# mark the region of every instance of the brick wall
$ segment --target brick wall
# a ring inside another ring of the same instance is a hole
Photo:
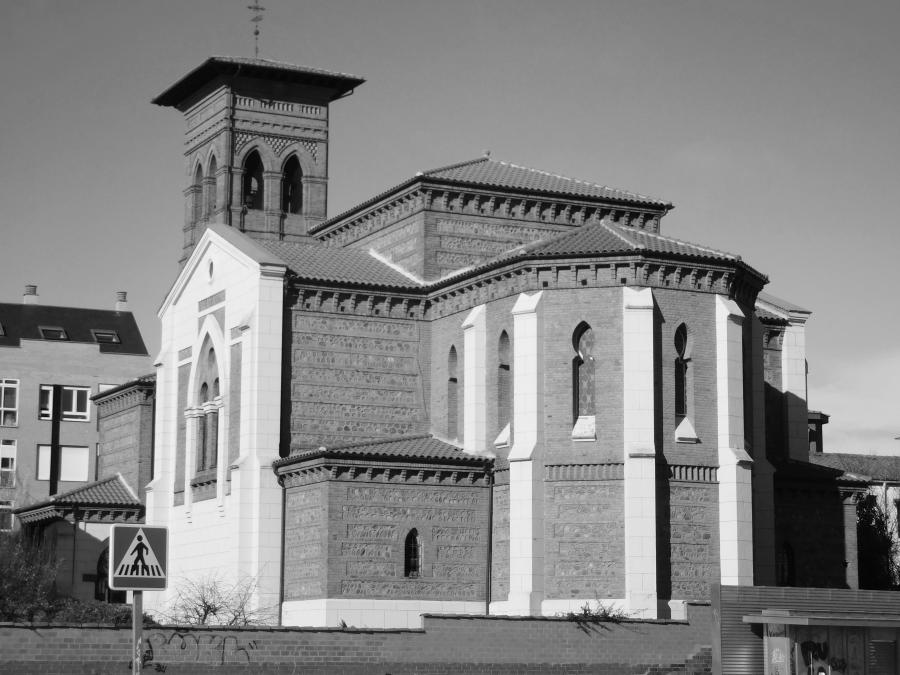
[[[285,488],[285,495],[283,583],[285,601],[310,599],[324,597],[326,587],[328,538],[327,527],[328,487],[326,482]]]
[[[652,675],[710,673],[712,618],[709,606],[689,606],[688,622],[581,623],[560,619],[445,617],[425,616],[423,630],[262,629],[163,627],[144,630],[145,671],[180,675],[209,672],[224,673],[262,672],[272,675],[292,673],[362,675],[389,673],[393,675],[476,673],[499,675],[526,673],[556,673],[614,675],[645,673]],[[0,624],[0,675],[101,675],[126,672],[130,651],[130,629],[122,628]]]
[[[153,411],[153,388],[135,387],[98,404],[98,431],[100,440],[98,458],[97,477],[102,478],[120,473],[143,500],[144,488],[151,479],[151,467]]]
[[[356,598],[479,601],[484,599],[486,581],[488,488],[479,486],[422,484],[413,485],[334,481],[329,484],[328,597]],[[414,527],[418,534],[421,564],[418,577],[404,577],[404,546],[407,535]]]
[[[547,598],[619,598],[625,596],[624,559],[624,500],[622,479],[585,481],[558,481],[548,482],[545,489],[546,529],[547,537],[545,566]]]
[[[330,303],[337,313],[313,312],[295,309],[292,313],[291,443],[300,446],[337,445],[421,433],[427,428],[420,358],[422,350],[420,329],[415,321],[388,318],[378,319],[340,314],[343,306],[340,293]]]

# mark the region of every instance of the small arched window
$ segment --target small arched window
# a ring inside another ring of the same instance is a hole
[[[198,164],[195,171],[193,183],[191,187],[191,203],[192,221],[195,223],[201,220],[202,216],[203,192],[203,175],[201,166]]]
[[[217,162],[214,155],[210,159],[206,180],[206,216],[211,217],[214,213],[217,207],[217,182],[216,184]]]
[[[417,578],[420,574],[420,548],[417,531],[414,527],[406,536],[404,548],[404,576],[410,578]]]
[[[507,331],[502,331],[498,343],[497,397],[497,427],[500,432],[511,422],[512,410],[512,395],[510,340]]]
[[[252,210],[263,210],[264,200],[263,167],[262,162],[257,152],[253,151],[246,159],[244,163],[243,184],[243,203],[246,208]]]
[[[687,327],[682,322],[676,329],[674,337],[674,344],[676,355],[674,364],[675,400],[675,412],[676,422],[679,423],[689,415],[689,370],[690,358]]]
[[[447,434],[448,438],[453,439],[459,438],[459,408],[457,364],[457,354],[455,346],[451,346],[448,356],[448,362],[447,369],[448,373],[447,388]]]
[[[573,399],[573,415],[576,422],[581,417],[595,416],[595,372],[594,349],[594,335],[590,326],[583,321],[575,330],[572,341],[575,352],[572,363]]]
[[[297,157],[292,155],[285,165],[282,177],[282,212],[290,214],[299,214],[302,210],[303,195],[302,194],[302,171]]]

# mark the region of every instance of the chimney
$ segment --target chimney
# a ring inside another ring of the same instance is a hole
[[[115,311],[128,311],[127,295],[127,291],[118,291],[116,294],[116,298]]]
[[[33,284],[27,284],[25,287],[25,291],[22,299],[23,304],[38,304],[37,286]]]

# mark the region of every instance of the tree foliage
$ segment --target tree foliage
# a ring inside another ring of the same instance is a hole
[[[38,541],[19,533],[0,533],[0,621],[30,621],[44,618],[51,613],[56,599],[55,580],[58,568],[58,564],[52,553]]]
[[[900,542],[886,511],[875,494],[868,493],[860,496],[857,501],[857,525],[859,580],[861,589],[883,590],[900,588],[900,565],[897,560],[900,555]]]

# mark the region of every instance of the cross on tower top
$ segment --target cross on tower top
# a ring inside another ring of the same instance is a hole
[[[253,4],[247,6],[247,9],[254,13],[250,20],[254,25],[255,23],[253,32],[254,38],[254,56],[258,58],[259,54],[259,39],[260,31],[259,24],[264,18],[262,13],[264,12],[266,8],[260,5],[258,0],[254,0]]]

